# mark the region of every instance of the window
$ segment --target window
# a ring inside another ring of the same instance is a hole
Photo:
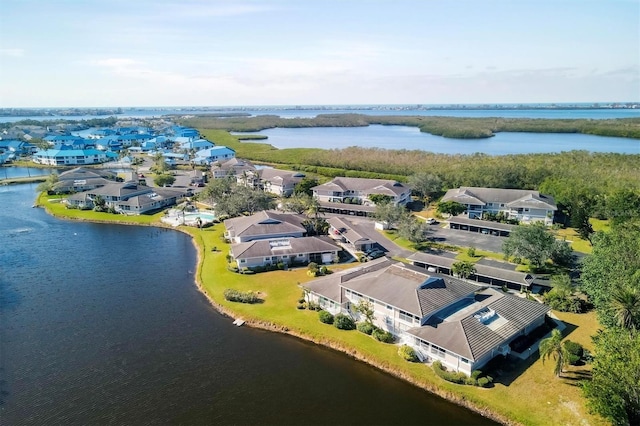
[[[444,358],[445,354],[445,350],[435,345],[432,345],[431,348],[431,353],[441,358]]]
[[[413,322],[414,317],[413,315],[403,311],[400,311],[399,314],[399,318],[404,321],[409,322]]]
[[[392,310],[393,309],[390,305],[386,305],[386,309],[388,310]]]
[[[460,358],[460,361],[465,364],[468,364],[469,362],[470,361],[464,358]]]
[[[240,263],[246,263],[246,259],[242,259],[241,258]]]

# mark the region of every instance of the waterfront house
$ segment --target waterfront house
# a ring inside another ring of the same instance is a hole
[[[107,185],[116,181],[116,175],[110,171],[98,169],[88,169],[83,167],[79,167],[71,170],[65,171],[59,174],[58,180],[53,187],[53,191],[58,193],[81,192]]]
[[[411,201],[411,189],[402,183],[392,180],[340,177],[336,177],[332,181],[313,187],[313,196],[318,199],[323,210],[336,213],[366,215],[372,214],[375,209],[375,202],[370,198],[374,195],[383,195],[388,196],[391,202],[396,205],[405,205]]]
[[[285,237],[257,240],[247,242],[232,244],[230,253],[238,268],[267,266],[281,263],[285,265],[304,264],[311,262],[315,262],[319,264],[328,264],[333,262],[341,249],[325,237],[314,237]]]
[[[105,162],[109,159],[106,152],[95,149],[73,149],[65,146],[60,149],[50,149],[37,151],[33,156],[33,162],[40,164],[55,166],[65,166],[78,165],[97,164]]]
[[[542,222],[548,225],[552,225],[555,211],[557,211],[557,206],[552,196],[540,194],[538,191],[530,190],[472,187],[462,187],[455,189],[451,189],[442,197],[441,201],[453,201],[466,206],[466,214],[469,219],[481,219],[486,213],[493,214],[502,213],[507,219],[515,219],[523,223]]]
[[[81,208],[92,209],[95,205],[94,201],[96,197],[100,197],[108,208],[112,208],[115,212],[124,214],[133,215],[154,211],[179,203],[186,195],[186,191],[172,188],[152,188],[133,181],[118,183],[110,183],[100,187],[69,196],[66,200],[67,204]]]
[[[296,238],[306,236],[307,230],[302,224],[304,217],[295,214],[279,213],[271,211],[262,211],[250,216],[243,216],[225,220],[224,223],[226,230],[225,237],[233,243],[239,243],[258,240],[285,238],[285,237]]]
[[[469,375],[498,355],[506,356],[511,352],[510,343],[544,324],[549,309],[546,305],[451,277],[441,275],[385,259],[378,259],[355,269],[338,272],[304,284],[307,300],[318,304],[333,314],[345,313],[357,320],[364,320],[354,308],[362,301],[369,302],[374,310],[374,325],[391,333],[401,342],[414,348],[423,361],[439,361],[448,369]]]

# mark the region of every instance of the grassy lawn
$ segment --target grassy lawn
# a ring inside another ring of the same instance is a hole
[[[581,253],[590,254],[592,251],[592,247],[590,243],[579,236],[574,228],[565,228],[554,231],[557,237],[565,239],[570,243],[573,250]],[[589,220],[595,232],[607,232],[610,228],[609,220],[603,220],[592,218]]]
[[[579,389],[569,376],[583,374],[567,372],[567,378],[554,378],[551,362],[544,365],[536,358],[529,367],[527,363],[515,364],[514,369],[496,378],[495,387],[484,389],[445,382],[434,374],[431,368],[419,363],[409,363],[398,357],[396,345],[383,344],[357,331],[342,331],[319,321],[317,312],[296,309],[297,301],[303,294],[299,285],[311,280],[304,268],[287,271],[277,271],[252,275],[242,275],[226,270],[229,247],[222,239],[224,228],[222,224],[205,229],[181,227],[181,230],[191,235],[200,252],[197,279],[203,290],[213,301],[235,318],[241,318],[252,324],[290,333],[342,351],[443,396],[470,403],[479,408],[488,410],[517,423],[529,425],[600,425],[605,423],[587,413]],[[154,224],[159,222],[160,215],[133,217],[67,209],[56,203],[50,203],[45,195],[38,202],[55,215],[74,219],[116,221],[122,219],[129,223],[139,220],[141,224]],[[597,326],[594,313],[580,315],[558,314],[571,325],[569,338],[590,347],[590,338]],[[251,305],[224,301],[223,293],[226,288],[259,292],[265,302]]]

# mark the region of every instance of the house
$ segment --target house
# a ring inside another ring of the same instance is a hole
[[[116,178],[115,174],[109,171],[98,169],[88,169],[83,167],[79,167],[71,170],[65,171],[59,174],[58,178],[58,182],[53,185],[53,190],[58,193],[81,192],[100,187],[115,182]]]
[[[278,213],[270,211],[262,211],[250,216],[244,216],[225,220],[224,223],[226,230],[225,237],[233,243],[240,243],[258,240],[274,239],[290,237],[291,238],[298,238],[306,236],[307,230],[302,224],[304,219],[300,216],[292,214]]]
[[[341,213],[345,212],[349,214],[371,214],[375,209],[375,203],[371,197],[375,195],[384,195],[389,197],[392,203],[396,205],[405,205],[411,201],[411,189],[402,183],[393,180],[337,177],[331,181],[312,188],[314,197],[318,199],[323,209],[330,212]]]
[[[194,164],[210,164],[216,161],[226,161],[235,157],[235,152],[233,149],[222,146],[215,146],[212,148],[206,149],[195,152]]]
[[[305,176],[303,173],[269,168],[264,168],[253,173],[257,175],[258,187],[267,192],[275,194],[279,196],[290,196],[294,191],[295,187]]]
[[[97,164],[105,162],[108,160],[107,154],[103,151],[95,149],[75,149],[64,147],[61,149],[50,149],[37,151],[33,156],[33,162],[40,164],[56,166],[84,165],[91,164]]]
[[[184,142],[180,142],[177,149],[184,150],[193,150],[197,151],[207,149],[213,148],[215,145],[211,142],[204,139],[199,139],[195,140],[191,140]]]
[[[290,237],[255,240],[247,242],[232,244],[230,253],[239,268],[249,267],[248,268],[272,265],[280,263],[287,265],[315,262],[319,264],[325,264],[332,263],[341,249],[325,237],[314,237]]]
[[[549,226],[553,224],[554,213],[558,209],[552,196],[541,194],[537,191],[529,190],[471,187],[461,187],[456,189],[451,189],[442,197],[441,201],[454,201],[466,206],[466,214],[469,219],[481,219],[487,214],[497,214],[502,213],[507,219],[515,219],[523,223],[529,223],[539,221]]]
[[[439,361],[449,369],[469,375],[498,355],[506,356],[511,352],[510,343],[520,336],[527,335],[544,323],[549,308],[545,305],[496,290],[454,278],[433,273],[428,273],[424,270],[385,259],[380,259],[368,263],[359,268],[340,272],[306,283],[303,287],[308,301],[317,303],[331,313],[346,313],[357,320],[363,319],[354,308],[362,301],[369,302],[374,310],[374,324],[391,333],[403,343],[413,347],[423,361]]]
[[[5,140],[0,138],[0,152],[8,152],[13,153],[18,156],[31,154],[37,152],[38,148],[30,143],[23,141],[11,139]]]
[[[115,212],[130,215],[140,214],[161,209],[168,206],[174,205],[181,201],[186,195],[186,191],[178,190],[171,188],[152,188],[133,181],[119,183],[110,183],[100,187],[69,196],[66,201],[69,205],[84,208],[90,209],[94,207],[96,198],[100,197],[108,208],[112,208]]]
[[[43,138],[49,145],[58,149],[63,149],[64,146],[71,147],[75,149],[84,149],[89,146],[95,146],[94,142],[75,135],[66,135],[50,135]]]
[[[229,176],[237,176],[235,177],[254,175],[256,168],[250,161],[236,158],[235,157],[222,162],[218,161],[211,164],[211,171],[214,179],[225,178]]]

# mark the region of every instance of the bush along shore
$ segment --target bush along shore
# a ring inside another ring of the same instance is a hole
[[[524,368],[508,384],[494,383],[491,389],[448,382],[438,376],[433,369],[419,362],[406,362],[411,356],[394,344],[385,343],[364,331],[351,329],[351,324],[341,328],[321,322],[315,310],[299,309],[300,284],[312,279],[305,268],[283,271],[272,271],[268,281],[261,275],[243,275],[228,271],[226,255],[229,247],[223,240],[223,226],[218,224],[210,228],[202,229],[181,226],[173,229],[189,234],[197,251],[196,285],[216,310],[232,318],[244,320],[246,325],[287,334],[337,350],[453,402],[466,407],[504,424],[541,425],[604,424],[600,419],[588,414],[578,388],[559,381],[553,383],[550,369],[543,367],[539,360]],[[62,218],[139,225],[163,226],[158,217],[144,216],[139,221],[131,217],[118,223],[117,216],[109,215],[113,220],[106,217],[82,216],[93,212],[65,210],[57,203],[50,203],[46,196],[39,196],[38,204],[52,214]],[[259,303],[241,303],[225,299],[225,290],[228,295],[259,295]]]

